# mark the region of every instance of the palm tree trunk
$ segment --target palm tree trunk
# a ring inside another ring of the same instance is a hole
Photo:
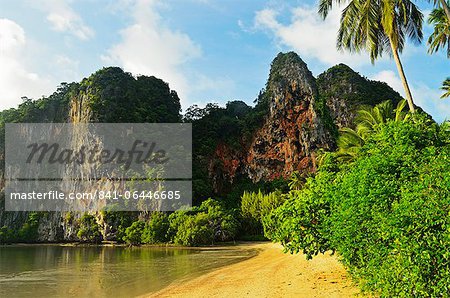
[[[406,97],[410,111],[414,114],[415,110],[412,96],[409,85],[407,81],[401,61],[399,55],[398,49],[395,45],[391,37],[390,38],[390,43],[392,50],[393,55],[397,68],[399,74],[405,91]]]
[[[440,0],[441,3],[447,17],[447,19],[450,23],[450,8],[446,1],[447,0]]]

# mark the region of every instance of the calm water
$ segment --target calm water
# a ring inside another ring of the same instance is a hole
[[[140,295],[161,289],[171,283],[195,277],[222,266],[241,261],[256,254],[256,250],[244,250],[234,247],[227,248],[193,249],[141,247],[137,248],[115,247],[78,247],[43,245],[41,246],[0,246],[0,297],[81,297],[127,297]]]

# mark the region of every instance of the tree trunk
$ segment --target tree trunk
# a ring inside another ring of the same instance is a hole
[[[413,112],[414,114],[415,110],[413,100],[411,93],[402,64],[400,59],[398,50],[394,43],[393,42],[392,38],[388,38],[390,39],[390,43],[392,50],[393,55],[397,68],[399,74],[405,91],[407,103],[412,114]]]
[[[441,3],[447,17],[448,22],[450,22],[450,8],[446,1],[447,0],[440,0]]]

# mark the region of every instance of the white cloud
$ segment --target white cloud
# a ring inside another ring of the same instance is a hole
[[[67,32],[75,36],[81,40],[87,40],[95,36],[94,30],[85,24],[82,18],[69,6],[69,1],[65,0],[41,0],[39,1],[33,1],[35,6],[40,9],[47,13],[46,20],[51,24],[51,28],[56,31],[61,32]]]
[[[80,79],[79,68],[79,61],[77,60],[72,59],[67,56],[63,55],[57,55],[55,58],[55,62],[61,72],[61,76],[67,81],[76,81]]]
[[[188,79],[182,72],[181,67],[190,60],[201,56],[201,51],[200,46],[193,42],[187,34],[170,29],[164,22],[157,10],[159,3],[157,0],[139,0],[131,4],[133,23],[119,32],[122,38],[121,42],[111,47],[108,51],[106,55],[102,57],[105,62],[110,63],[117,63],[126,70],[136,74],[153,75],[162,79],[170,83],[171,88],[176,90],[180,94],[180,98],[186,98],[191,88]]]
[[[327,65],[334,65],[338,63],[346,63],[352,66],[371,63],[366,54],[353,54],[337,50],[336,45],[336,37],[339,26],[341,10],[337,9],[333,9],[324,21],[317,13],[317,7],[303,6],[291,9],[291,19],[289,24],[283,24],[277,19],[278,15],[277,11],[273,9],[265,9],[257,12],[254,21],[254,25],[255,29],[266,30],[273,34],[277,43],[292,48],[305,58],[314,58]]]
[[[29,70],[24,53],[28,49],[26,35],[22,27],[13,21],[8,19],[0,19],[0,91],[0,109],[15,107],[21,101],[21,96],[26,96],[36,98],[48,92],[51,88],[51,84],[49,80],[41,77],[37,74]]]
[[[441,122],[446,119],[450,119],[450,100],[446,99],[440,99],[442,92],[438,88],[434,89],[422,83],[415,83],[410,86],[413,97],[416,105],[420,106],[427,112],[431,114],[436,121]],[[395,72],[388,70],[384,70],[372,76],[372,79],[385,82],[395,90],[399,92],[403,96],[405,94],[402,83],[399,77]]]
[[[372,79],[377,81],[381,81],[386,83],[391,87],[398,92],[403,96],[404,96],[404,91],[402,83],[400,79],[396,73],[390,70],[384,70],[379,72],[372,76]]]

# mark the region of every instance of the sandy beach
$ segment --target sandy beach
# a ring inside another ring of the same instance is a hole
[[[231,265],[222,268],[188,281],[174,283],[160,291],[147,295],[146,297],[274,297],[353,297],[360,296],[359,291],[356,286],[352,284],[343,267],[337,260],[335,256],[325,255],[320,255],[309,261],[301,254],[296,255],[284,254],[281,249],[281,245],[270,243],[263,243],[259,244],[243,244],[242,249],[257,248],[260,252],[256,257]]]

